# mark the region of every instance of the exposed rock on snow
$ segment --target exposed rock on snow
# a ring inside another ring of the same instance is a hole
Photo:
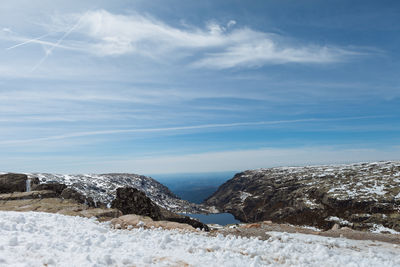
[[[157,229],[149,230],[141,228],[129,230],[120,230],[112,229],[108,223],[99,223],[93,219],[89,219],[44,213],[36,213],[0,212],[0,265],[5,266],[158,266],[295,266],[383,266],[388,267],[400,265],[400,248],[394,244],[366,241],[359,241],[300,234],[294,234],[275,232],[269,232],[270,238],[264,241],[253,238],[240,238],[230,235],[225,236],[219,235],[213,237],[201,232],[183,232]]]
[[[205,206],[192,203],[180,199],[175,195],[166,187],[150,177],[134,174],[119,173],[101,174],[89,174],[67,175],[59,174],[37,173],[31,173],[27,175],[32,178],[38,178],[41,183],[58,182],[56,183],[64,184],[82,194],[93,199],[95,203],[103,203],[106,205],[110,205],[115,198],[116,194],[116,189],[122,187],[132,187],[144,192],[151,200],[159,206],[175,212],[194,213],[207,213],[210,209]]]
[[[232,179],[221,185],[217,192],[206,200],[206,204],[214,205],[221,210],[232,213],[238,219],[245,222],[253,222],[267,220],[278,222],[315,226],[320,228],[329,229],[336,223],[356,229],[374,229],[374,225],[380,225],[400,232],[400,162],[376,162],[344,165],[298,167],[285,167],[255,170],[251,170],[236,174]]]
[[[141,228],[149,229],[160,228],[168,230],[178,230],[196,231],[196,229],[191,226],[187,224],[168,221],[154,221],[149,217],[132,214],[128,214],[130,215],[125,215],[111,220],[111,223],[115,229],[126,229],[130,230],[134,228]]]

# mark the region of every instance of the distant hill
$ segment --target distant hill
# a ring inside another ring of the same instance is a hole
[[[373,163],[361,163],[345,165],[294,167],[286,167],[252,170],[245,171],[237,174],[231,179],[219,187],[217,191],[206,200],[206,204],[215,206],[220,210],[231,213],[238,219],[245,222],[253,222],[267,220],[302,225],[309,225],[321,228],[330,228],[336,223],[342,226],[348,226],[359,230],[383,227],[400,231],[400,162],[375,162]]]

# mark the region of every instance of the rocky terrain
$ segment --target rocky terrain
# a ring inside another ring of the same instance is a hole
[[[345,226],[359,230],[373,230],[400,231],[400,162],[376,162],[345,165],[297,167],[283,167],[266,169],[250,170],[237,174],[230,180],[225,183],[211,196],[206,200],[206,204],[215,206],[222,211],[231,213],[238,219],[244,222],[254,222],[268,220],[279,223],[287,223],[313,226],[323,229],[328,229],[336,224],[341,227]]]
[[[120,187],[132,187],[144,192],[151,200],[159,206],[174,212],[191,213],[205,213],[210,212],[206,206],[192,203],[181,199],[175,195],[165,186],[150,177],[134,174],[121,173],[99,174],[85,174],[71,175],[59,174],[37,173],[28,173],[27,175],[32,179],[39,179],[40,183],[59,183],[67,185],[68,188],[71,188],[88,197],[92,198],[95,204],[100,203],[110,206],[112,201],[115,199],[116,189]]]
[[[132,215],[139,216],[144,221],[152,220],[151,226],[168,227],[177,227],[185,229],[189,227],[194,230],[197,229],[208,231],[208,226],[194,219],[173,212],[157,205],[143,192],[133,187],[120,187],[116,189],[115,195],[113,200],[110,204],[111,208],[104,205],[97,205],[93,199],[64,184],[54,182],[50,183],[40,183],[38,178],[29,178],[25,174],[8,174],[0,175],[0,210],[7,211],[36,211],[84,217],[95,217],[103,221],[107,221],[125,215]]]
[[[93,201],[80,193],[62,184],[41,184],[36,180],[30,181],[30,184],[34,190],[26,192],[28,179],[26,175],[22,174],[6,174],[0,176],[0,211],[18,211],[22,212],[31,211],[53,213],[90,218],[95,217],[103,222],[121,216],[122,212],[117,209],[113,209],[104,207],[100,208],[94,207]]]

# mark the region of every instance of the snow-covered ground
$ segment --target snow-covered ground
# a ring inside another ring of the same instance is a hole
[[[195,233],[171,231],[157,229],[149,230],[140,229],[126,230],[115,230],[110,228],[110,224],[97,222],[93,219],[89,219],[52,214],[30,212],[26,213],[10,212],[0,212],[0,266],[266,266],[271,265],[294,266],[400,266],[400,247],[392,244],[367,241],[358,241],[309,235],[274,232],[270,233],[272,237],[266,241],[228,236],[211,237],[205,233]]]

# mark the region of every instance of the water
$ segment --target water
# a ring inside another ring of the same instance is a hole
[[[214,193],[218,188],[222,184],[233,177],[236,171],[229,172],[198,173],[174,174],[164,174],[148,175],[150,176],[166,186],[175,194],[182,199],[187,200],[190,202],[200,204],[208,197]],[[182,214],[199,220],[204,223],[209,224],[216,224],[223,225],[240,223],[240,221],[235,219],[233,215],[229,213],[220,213],[216,214]]]
[[[183,215],[191,217],[197,219],[206,224],[216,224],[223,225],[240,223],[240,221],[235,219],[233,215],[229,213],[219,213],[217,214],[181,214]]]

